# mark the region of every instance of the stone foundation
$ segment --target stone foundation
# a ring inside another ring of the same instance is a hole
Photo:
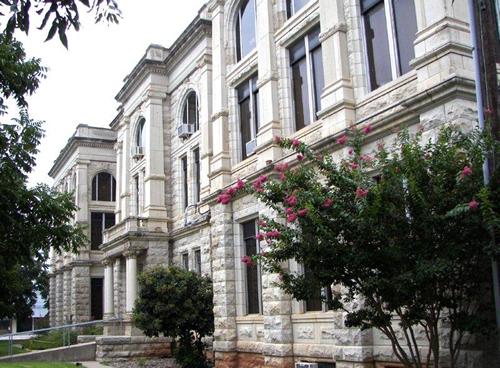
[[[142,336],[98,336],[96,339],[96,360],[99,361],[125,360],[142,357],[153,358],[160,358],[171,357],[170,339],[162,337],[154,338],[150,338]]]

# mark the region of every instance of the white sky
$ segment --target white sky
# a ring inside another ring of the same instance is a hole
[[[65,49],[59,41],[56,35],[52,41],[44,43],[47,30],[40,31],[36,29],[38,21],[31,20],[32,27],[28,38],[17,35],[23,42],[28,55],[41,58],[43,65],[49,68],[47,76],[36,93],[29,100],[30,118],[45,121],[44,127],[46,135],[42,142],[37,160],[37,166],[30,176],[30,185],[42,182],[52,184],[48,172],[58,154],[74,131],[77,125],[81,123],[97,126],[107,127],[116,114],[118,105],[114,98],[122,86],[123,79],[132,69],[144,54],[147,46],[154,43],[169,47],[193,19],[206,0],[117,0],[124,16],[119,25],[94,24],[93,19],[87,16],[82,16],[82,26],[79,32],[72,31],[68,33],[69,50]]]

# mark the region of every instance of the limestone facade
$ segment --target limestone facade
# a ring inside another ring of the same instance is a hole
[[[249,180],[270,172],[273,163],[294,161],[295,157],[273,143],[273,136],[296,137],[322,150],[327,149],[338,159],[348,153],[334,141],[346,128],[370,123],[373,128],[365,148],[369,154],[380,141],[390,142],[398,128],[422,129],[430,137],[440,125],[452,123],[470,127],[476,124],[474,86],[466,0],[309,0],[210,0],[170,48],[150,44],[144,56],[127,77],[116,98],[120,104],[119,113],[109,126],[116,135],[115,153],[117,186],[116,225],[106,230],[101,250],[104,269],[104,318],[122,318],[125,322],[108,327],[107,334],[134,335],[139,333],[129,321],[137,292],[137,274],[153,265],[176,264],[212,276],[214,288],[215,331],[213,345],[216,367],[291,367],[298,361],[320,362],[322,366],[342,368],[383,367],[395,360],[389,342],[374,332],[345,328],[343,313],[330,311],[322,304],[311,309],[306,302],[294,300],[274,285],[277,276],[257,272],[255,294],[249,292],[249,272],[239,259],[246,254],[245,226],[269,211],[251,197],[243,197],[226,206],[215,203],[217,195],[239,178]],[[57,271],[50,290],[58,305],[68,295],[58,293],[65,278]],[[301,273],[301,267],[290,260],[287,267]],[[63,270],[64,261],[56,260],[56,270]],[[53,319],[61,319],[62,311],[56,309]]]
[[[95,235],[91,233],[100,223],[94,219],[103,219],[102,214],[107,213],[109,218],[114,219],[115,202],[112,192],[116,186],[113,182],[116,170],[115,166],[116,156],[114,149],[116,138],[116,133],[109,129],[94,127],[82,124],[77,127],[75,132],[59,155],[49,173],[54,180],[54,186],[61,191],[73,192],[76,205],[80,208],[74,215],[74,223],[82,226],[89,241],[77,254],[66,252],[59,254],[52,252],[49,279],[49,314],[51,326],[88,321],[102,318],[102,305],[103,297],[102,288],[104,273],[102,265],[102,253],[96,244]],[[99,184],[97,177],[103,178]],[[101,221],[101,233],[103,225]]]

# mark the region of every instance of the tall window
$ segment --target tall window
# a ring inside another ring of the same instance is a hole
[[[183,253],[181,256],[182,268],[186,270],[189,270],[189,257],[188,253]]]
[[[189,124],[193,126],[194,131],[198,131],[199,127],[199,122],[198,101],[197,96],[195,92],[191,91],[186,98],[183,108],[183,124]]]
[[[114,177],[110,173],[102,172],[93,177],[92,184],[92,200],[101,201],[116,201],[116,181]]]
[[[196,204],[200,201],[200,189],[201,185],[200,178],[201,173],[200,170],[200,153],[199,148],[197,148],[193,150],[194,177],[194,198]]]
[[[182,178],[181,178],[183,194],[183,208],[184,208],[188,207],[189,202],[188,195],[188,165],[187,156],[185,156],[181,158],[181,170]]]
[[[305,308],[306,312],[315,311],[322,311],[321,288],[319,287],[314,289],[314,291],[310,297],[305,302]],[[310,271],[306,268],[304,270],[304,276],[308,279],[312,278],[313,276]]]
[[[410,61],[415,57],[413,44],[416,37],[417,27],[414,0],[362,0],[362,11],[364,23],[364,28],[369,78],[370,90],[374,90],[411,70]]]
[[[143,118],[142,117],[138,124],[137,128],[136,137],[136,146],[139,147],[145,147],[146,145],[145,126],[145,119]]]
[[[91,250],[99,250],[99,245],[101,245],[103,241],[103,231],[111,226],[115,225],[115,216],[113,213],[95,212],[91,212]]]
[[[197,274],[201,274],[201,251],[202,250],[198,249],[194,251],[194,263],[195,271]]]
[[[90,292],[91,306],[91,320],[102,320],[103,316],[103,278],[91,278],[91,288]]]
[[[253,153],[256,147],[256,138],[259,126],[259,115],[258,111],[259,107],[259,93],[257,87],[257,76],[254,76],[247,81],[240,85],[237,89],[240,118],[240,125],[242,148],[242,159],[246,158]]]
[[[254,264],[245,267],[246,273],[246,285],[247,307],[247,314],[257,314],[261,313],[261,292],[260,269],[258,265]],[[259,245],[256,236],[257,229],[255,220],[250,221],[242,224],[243,230],[243,236],[245,255],[250,256],[256,255],[259,251]]]
[[[256,15],[255,0],[243,0],[238,11],[236,25],[236,41],[237,61],[239,61],[253,50],[256,46]]]
[[[288,18],[289,18],[295,14],[311,0],[287,0],[287,14]]]
[[[321,109],[321,95],[324,85],[324,81],[321,45],[319,39],[320,27],[316,27],[297,42],[289,48],[292,76],[294,101],[296,128],[298,130],[308,125],[317,119],[316,113]]]

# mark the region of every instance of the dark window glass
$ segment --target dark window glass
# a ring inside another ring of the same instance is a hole
[[[313,293],[310,297],[310,298],[305,301],[306,307],[306,312],[315,311],[322,311],[321,291],[321,287],[317,287]],[[313,276],[311,272],[306,267],[304,270],[304,276],[308,279],[312,278]]]
[[[316,27],[305,36],[289,48],[291,66],[294,101],[295,112],[296,130],[299,130],[308,125],[316,119],[316,114],[321,108],[321,94],[324,87],[324,80],[321,45],[319,39],[320,28]]]
[[[135,203],[136,215],[139,216],[140,212],[140,199],[141,195],[140,190],[140,186],[139,177],[137,176],[134,177],[135,195]]]
[[[113,213],[91,212],[91,250],[99,250],[99,246],[103,243],[103,230],[115,225],[115,216]]]
[[[183,201],[184,208],[188,207],[189,200],[188,197],[188,169],[187,158],[186,156],[181,159],[182,180],[183,192]]]
[[[366,43],[370,80],[371,91],[383,85],[392,80],[392,76],[388,38],[387,26],[385,12],[385,6],[383,0],[374,5],[365,4],[364,20]],[[371,5],[371,8],[367,9],[367,5]]]
[[[98,213],[92,212],[91,215],[91,250],[97,250],[99,249],[99,245],[102,244],[102,229],[103,225],[102,220],[102,213]]]
[[[199,249],[197,251],[196,249],[194,253],[195,269],[196,273],[201,274],[201,250]]]
[[[259,283],[259,274],[258,265],[254,264],[245,266],[246,272],[247,303],[247,314],[256,314],[260,313]],[[258,245],[255,237],[256,233],[256,224],[254,220],[242,224],[243,228],[243,236],[245,248],[245,255],[250,256],[256,255],[258,251]]]
[[[116,180],[111,174],[102,172],[97,174],[93,179],[92,184],[92,200],[105,201],[116,201]]]
[[[400,73],[404,74],[410,71],[410,61],[415,57],[413,44],[416,38],[417,27],[416,20],[416,16],[414,0],[393,0],[394,20],[397,38]]]
[[[256,25],[255,2],[254,0],[243,0],[238,13],[237,28],[237,60],[239,61],[256,47]]]
[[[199,121],[198,106],[196,93],[192,90],[187,97],[185,102],[183,116],[183,124],[191,124],[194,126],[194,130],[197,131],[199,128]]]
[[[103,320],[103,278],[91,278],[91,291],[90,295],[91,301],[91,320]]]
[[[287,13],[288,17],[290,17],[297,13],[303,6],[307,4],[310,0],[287,0]]]
[[[138,125],[136,136],[136,145],[139,147],[145,147],[145,137],[146,139],[144,132],[145,123],[145,119],[141,119]]]
[[[184,253],[183,255],[182,253],[182,266],[185,270],[189,270],[189,257],[188,253]]]
[[[200,155],[199,148],[198,148],[193,151],[194,164],[195,186],[195,192],[194,190],[195,196],[195,201],[197,204],[200,200],[200,189],[201,185],[200,178]]]
[[[315,109],[316,113],[321,110],[321,97],[322,91],[324,87],[324,79],[322,57],[322,51],[321,47],[317,47],[311,54],[312,63],[313,69],[314,87],[314,91]]]
[[[292,77],[294,97],[295,107],[295,112],[296,130],[299,130],[310,124],[310,109],[308,97],[309,95],[309,90],[307,80],[307,63],[305,57],[292,65]]]
[[[242,159],[247,158],[254,151],[252,150],[247,152],[247,143],[254,141],[258,132],[259,126],[259,117],[258,106],[259,93],[257,87],[257,77],[255,76],[241,84],[237,89],[240,118],[240,126],[242,149]]]

